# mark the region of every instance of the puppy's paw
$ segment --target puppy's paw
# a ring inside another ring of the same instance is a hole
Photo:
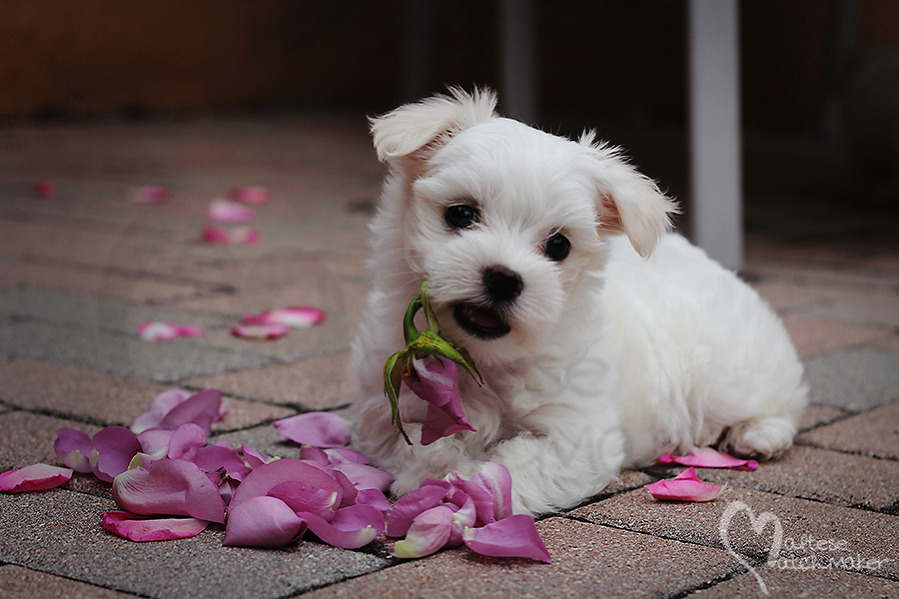
[[[730,428],[720,446],[721,451],[735,455],[766,460],[779,457],[793,444],[793,438],[797,432],[795,426],[791,420],[783,417],[771,417],[758,420],[744,421]]]

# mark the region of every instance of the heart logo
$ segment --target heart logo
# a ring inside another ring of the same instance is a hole
[[[722,542],[727,551],[732,555],[754,575],[758,582],[763,593],[767,595],[769,591],[762,578],[744,556],[735,551],[730,541],[729,532],[733,518],[742,511],[747,512],[751,527],[757,535],[761,535],[770,522],[774,524],[774,533],[771,546],[767,554],[767,564],[776,561],[779,556],[783,540],[783,530],[779,518],[771,512],[765,512],[756,516],[751,508],[745,503],[741,501],[733,501],[728,503],[719,523],[719,534]]]

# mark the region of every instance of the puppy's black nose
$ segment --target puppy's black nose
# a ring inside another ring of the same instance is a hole
[[[499,265],[495,265],[484,269],[483,282],[486,289],[492,300],[499,302],[510,302],[514,300],[521,294],[523,287],[523,282],[519,274],[504,266]]]

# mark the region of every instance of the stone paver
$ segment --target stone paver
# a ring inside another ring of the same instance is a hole
[[[805,360],[805,375],[811,386],[810,397],[812,402],[846,409],[852,411],[860,411],[883,405],[899,398],[899,354],[864,348],[855,348],[812,357]]]
[[[122,599],[135,597],[134,595],[108,590],[101,587],[80,582],[13,565],[0,566],[0,586],[3,590],[4,599],[32,599],[39,597],[46,599]]]
[[[890,404],[802,434],[797,437],[796,442],[824,448],[833,449],[883,458],[899,459],[899,400]]]
[[[817,570],[802,569],[801,565],[795,569],[790,569],[764,565],[755,568],[770,597],[849,597],[860,599],[883,599],[899,595],[899,583],[853,571],[849,572],[835,569]],[[692,599],[730,599],[736,597],[764,597],[759,581],[752,573],[746,573],[689,595]]]
[[[133,420],[147,409],[155,396],[172,387],[143,381],[122,378],[78,368],[22,358],[0,364],[0,380],[5,381],[0,393],[0,398],[11,406],[61,415],[98,424],[129,426]],[[223,396],[222,407],[229,411],[225,418],[211,425],[214,431],[219,431],[243,428],[269,420],[286,417],[295,413],[280,407]]]
[[[256,369],[234,372],[187,380],[185,384],[194,387],[213,387],[238,396],[268,401],[280,404],[295,404],[308,409],[324,409],[337,407],[352,402],[355,390],[350,357],[347,351],[335,354],[308,358],[289,364],[282,364]]]
[[[15,288],[0,293],[0,309],[19,318],[44,322],[64,323],[68,325],[113,331],[136,336],[138,325],[148,321],[164,321],[211,329],[227,329],[237,323],[234,318],[204,313],[182,311],[131,301],[98,297],[91,295],[30,288]]]
[[[509,597],[533,598],[542,597],[575,598],[653,596],[675,595],[695,586],[697,580],[717,579],[740,568],[725,551],[559,518],[550,518],[539,523],[538,527],[553,559],[551,565],[524,559],[506,560],[476,556],[464,549],[444,552],[430,559],[405,563],[386,570],[305,595],[311,599],[373,596],[402,598]]]
[[[164,542],[135,543],[107,533],[100,524],[101,513],[116,508],[111,500],[56,489],[44,493],[0,495],[0,510],[4,523],[0,530],[0,561],[112,589],[160,599],[191,597],[216,599],[243,598],[249,595],[258,598],[280,598],[383,568],[387,563],[385,559],[365,553],[337,549],[315,542],[304,542],[278,550],[222,547],[223,530],[209,530],[194,538]]]
[[[800,357],[807,357],[830,352],[848,347],[858,346],[882,339],[891,335],[891,331],[880,328],[862,326],[789,315],[782,319]]]
[[[798,431],[805,431],[834,421],[845,417],[849,414],[843,410],[829,406],[825,406],[809,404],[802,413],[798,427]]]
[[[75,326],[28,321],[11,322],[0,329],[0,346],[12,357],[23,357],[71,365],[99,372],[169,384],[197,376],[261,366],[271,361],[270,357],[248,352],[239,352],[213,347],[199,339],[180,339],[158,344],[142,341],[136,336]]]

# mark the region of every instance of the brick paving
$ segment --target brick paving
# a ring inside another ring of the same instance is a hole
[[[210,118],[166,123],[112,123],[5,126],[0,138],[0,471],[39,462],[58,463],[52,449],[56,429],[67,425],[90,433],[111,424],[128,425],[160,390],[171,387],[222,389],[229,415],[214,426],[212,439],[247,444],[272,455],[293,456],[297,449],[274,432],[270,421],[308,410],[333,410],[345,416],[353,394],[348,348],[369,281],[365,269],[367,225],[383,171],[374,158],[361,116]],[[899,595],[899,249],[895,244],[829,243],[826,222],[819,242],[800,244],[763,232],[748,235],[748,279],[782,315],[806,365],[813,403],[804,415],[796,448],[753,472],[698,470],[702,479],[728,485],[716,501],[705,504],[655,503],[642,485],[678,471],[659,467],[622,473],[619,481],[581,506],[537,523],[554,563],[480,557],[461,547],[408,563],[390,558],[384,538],[357,552],[306,541],[278,550],[221,547],[222,529],[213,527],[192,540],[135,544],[103,531],[99,515],[114,506],[107,484],[81,474],[54,491],[0,496],[0,594],[5,598],[233,597],[238,598],[327,597],[733,597],[771,596],[894,597]],[[265,185],[271,192],[270,203],[255,207],[262,241],[254,246],[207,247],[199,239],[207,204],[236,185]],[[329,313],[324,323],[271,343],[235,339],[228,332],[242,314],[297,304],[316,305]],[[207,327],[207,336],[152,345],[136,338],[137,324],[156,319]],[[138,185],[166,185],[173,193],[167,205],[137,205],[129,200],[129,190]],[[56,180],[57,195],[40,200],[31,196],[31,183],[42,176]],[[743,508],[724,525],[724,513],[732,506]]]

